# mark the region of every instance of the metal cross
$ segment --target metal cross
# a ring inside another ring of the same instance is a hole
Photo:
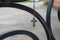
[[[37,22],[37,19],[36,21],[34,17],[33,20],[30,21],[33,22],[33,27],[35,27],[35,22]]]

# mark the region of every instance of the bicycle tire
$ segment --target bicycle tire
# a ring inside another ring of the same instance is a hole
[[[51,11],[54,1],[55,0],[49,0],[48,7],[47,8],[46,19],[46,24],[47,24],[49,29],[51,33],[51,36],[52,40],[56,40],[53,34],[51,26]]]
[[[4,3],[0,3],[0,8],[3,7],[10,7],[20,9],[24,10],[30,13],[37,18],[41,23],[45,31],[47,36],[47,40],[51,40],[51,34],[50,30],[49,30],[47,25],[45,21],[41,15],[39,14],[34,10],[33,9],[23,5],[14,3],[8,3],[10,4]],[[34,15],[34,14],[35,14],[36,15]]]
[[[23,2],[28,0],[0,0],[2,2]]]
[[[5,34],[1,36],[0,35],[0,40],[4,39],[8,37],[13,36],[18,34],[22,34],[23,36],[23,34],[28,36],[32,38],[34,40],[39,40],[39,39],[36,35],[31,32],[24,30],[14,30],[16,31],[12,31]]]
[[[58,18],[60,22],[60,5],[58,8]]]

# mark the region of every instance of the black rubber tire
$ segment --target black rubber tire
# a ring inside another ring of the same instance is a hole
[[[51,35],[51,40],[56,40],[53,34],[52,30],[51,26],[52,28],[51,23],[51,10],[53,6],[54,0],[49,0],[48,7],[47,8],[46,19],[46,23],[48,26],[49,31],[50,29]]]
[[[4,3],[0,3],[0,8],[3,7],[10,7],[20,9],[24,10],[30,13],[38,19],[41,23],[42,25],[45,30],[47,36],[47,40],[51,40],[51,34],[50,30],[49,30],[47,25],[45,21],[41,15],[39,14],[34,10],[33,9],[23,5],[14,3],[8,3],[10,4]],[[34,14],[35,14],[36,15],[34,15]]]
[[[23,34],[21,35],[26,35],[30,37],[34,40],[39,40],[39,39],[36,35],[31,32],[23,30],[14,30],[16,31],[12,31],[2,35],[1,37],[0,35],[0,40],[2,40],[6,38],[12,36],[20,34],[19,35]]]
[[[5,2],[23,2],[28,0],[0,0],[0,1]]]
[[[58,8],[58,18],[60,22],[60,5]]]

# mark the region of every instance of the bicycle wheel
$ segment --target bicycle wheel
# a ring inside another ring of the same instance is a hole
[[[47,40],[51,40],[51,34],[50,30],[49,30],[47,25],[45,21],[40,14],[39,14],[34,10],[26,6],[20,4],[12,3],[6,4],[8,3],[0,3],[0,8],[3,7],[11,7],[24,10],[30,13],[34,16],[39,20],[43,26],[43,27],[45,30],[47,36]],[[34,14],[35,14],[36,15],[34,15]]]
[[[0,1],[5,2],[23,2],[27,0],[0,0]]]
[[[58,18],[60,22],[60,5],[58,8]]]
[[[22,34],[27,35],[30,37],[34,40],[39,40],[37,36],[31,32],[23,30],[15,30],[17,31],[12,31],[2,35],[1,37],[0,35],[0,40],[4,39],[8,37],[20,34],[24,35]]]

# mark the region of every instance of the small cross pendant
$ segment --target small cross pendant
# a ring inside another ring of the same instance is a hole
[[[35,22],[37,22],[37,19],[36,21],[34,17],[33,20],[30,21],[33,22],[33,27],[35,27]]]

